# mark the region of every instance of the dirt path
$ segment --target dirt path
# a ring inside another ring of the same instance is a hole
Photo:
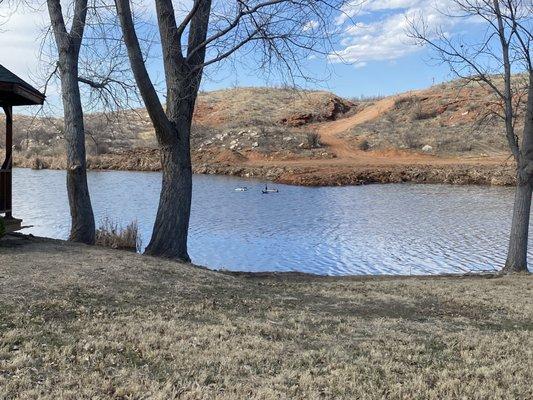
[[[364,151],[358,148],[356,141],[350,142],[340,137],[340,134],[364,123],[374,120],[393,108],[399,96],[391,96],[377,102],[352,116],[334,121],[325,122],[314,125],[320,135],[321,141],[335,157],[323,159],[270,160],[262,158],[253,158],[244,164],[253,167],[259,166],[302,167],[318,168],[325,173],[329,172],[333,169],[343,168],[382,167],[413,165],[455,165],[459,164],[488,165],[506,164],[506,156],[482,157],[440,157],[430,154],[426,154],[409,151],[395,150]],[[401,96],[411,96],[412,92]]]
[[[338,134],[342,133],[359,125],[377,118],[394,107],[395,100],[392,96],[376,102],[376,103],[351,117],[345,118],[331,122],[323,123],[318,126],[318,131],[320,135],[322,143],[328,146],[330,150],[336,155],[338,159],[352,159],[356,157],[360,157],[364,152],[355,149],[348,143],[344,140],[338,137]]]

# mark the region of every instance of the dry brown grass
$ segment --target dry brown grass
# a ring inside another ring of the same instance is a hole
[[[228,125],[241,127],[246,126],[270,126],[277,125],[284,119],[296,115],[310,115],[313,120],[321,120],[327,115],[329,106],[336,99],[349,105],[349,101],[341,99],[330,92],[320,91],[310,91],[278,88],[245,88],[239,88],[200,93],[198,100],[195,118],[196,123],[201,124],[220,126]]]
[[[141,237],[140,239],[139,229],[137,221],[133,221],[125,227],[123,227],[115,221],[108,217],[104,217],[96,231],[96,245],[104,247],[108,247],[114,249],[136,251],[140,251],[142,247]]]
[[[1,240],[0,246],[0,398],[37,399],[459,399],[532,399],[533,357],[533,279],[529,276],[502,277],[354,278],[318,278],[299,276],[232,276],[125,252],[30,238]]]
[[[493,115],[488,115],[490,109],[498,109],[495,105],[496,100],[491,92],[475,84],[466,85],[460,81],[454,81],[414,93],[401,95],[396,98],[394,108],[378,118],[356,127],[345,137],[365,136],[373,149],[405,149],[420,150],[425,145],[432,146],[436,154],[469,156],[503,154],[508,152],[505,138],[503,121]]]

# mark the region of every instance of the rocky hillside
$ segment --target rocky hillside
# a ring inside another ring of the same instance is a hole
[[[194,116],[192,143],[194,151],[200,158],[204,153],[211,158],[214,152],[222,152],[222,157],[227,156],[228,151],[241,151],[254,150],[264,155],[316,157],[326,157],[324,149],[320,149],[318,137],[308,126],[313,123],[338,119],[357,109],[358,105],[327,92],[263,88],[240,88],[200,93]],[[90,114],[86,116],[87,144],[90,155],[121,152],[137,148],[156,148],[156,142],[151,124],[146,111],[142,108],[113,115]],[[59,118],[35,118],[27,116],[16,116],[14,143],[17,149],[25,152],[29,155],[51,156],[63,154],[63,131],[62,122]],[[2,118],[0,126],[4,123]]]
[[[496,154],[507,153],[507,146],[504,135],[505,128],[502,119],[497,115],[499,104],[492,92],[476,83],[467,84],[463,81],[453,81],[423,90],[391,97],[394,106],[381,113],[374,119],[358,125],[347,131],[343,136],[347,141],[358,142],[361,148],[378,150],[387,149],[397,149],[411,151],[424,151],[439,155],[488,156]],[[523,125],[519,117],[518,134]]]
[[[193,165],[196,172],[260,177],[290,183],[317,185],[334,185],[379,182],[438,182],[512,184],[514,175],[506,147],[502,120],[494,113],[499,107],[490,91],[476,84],[454,81],[426,89],[374,100],[354,101],[341,98],[329,92],[263,88],[238,88],[200,94],[194,116],[192,139]],[[156,139],[145,109],[137,109],[111,115],[91,114],[86,116],[87,144],[90,168],[98,169],[156,170],[160,169]],[[62,119],[17,116],[15,128],[15,165],[39,168],[65,168]]]

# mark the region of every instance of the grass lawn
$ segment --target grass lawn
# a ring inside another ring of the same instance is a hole
[[[134,254],[55,241],[22,237],[0,241],[0,399],[423,399],[533,399],[533,276],[494,277],[322,278],[294,275],[230,275]]]

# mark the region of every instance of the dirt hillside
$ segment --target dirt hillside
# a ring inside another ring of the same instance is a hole
[[[513,167],[506,150],[502,121],[491,112],[497,109],[497,102],[487,89],[458,80],[426,89],[373,100],[347,100],[328,92],[265,88],[240,88],[201,93],[195,110],[192,140],[194,167],[196,172],[255,176],[284,182],[308,185],[333,185],[405,181],[492,184],[513,184]],[[155,138],[146,110],[140,109],[109,116],[94,114],[86,116],[87,140],[90,167],[100,169],[155,170],[160,169]],[[33,118],[21,116],[16,119],[16,164],[38,168],[64,168],[64,139],[61,120],[56,118]]]

